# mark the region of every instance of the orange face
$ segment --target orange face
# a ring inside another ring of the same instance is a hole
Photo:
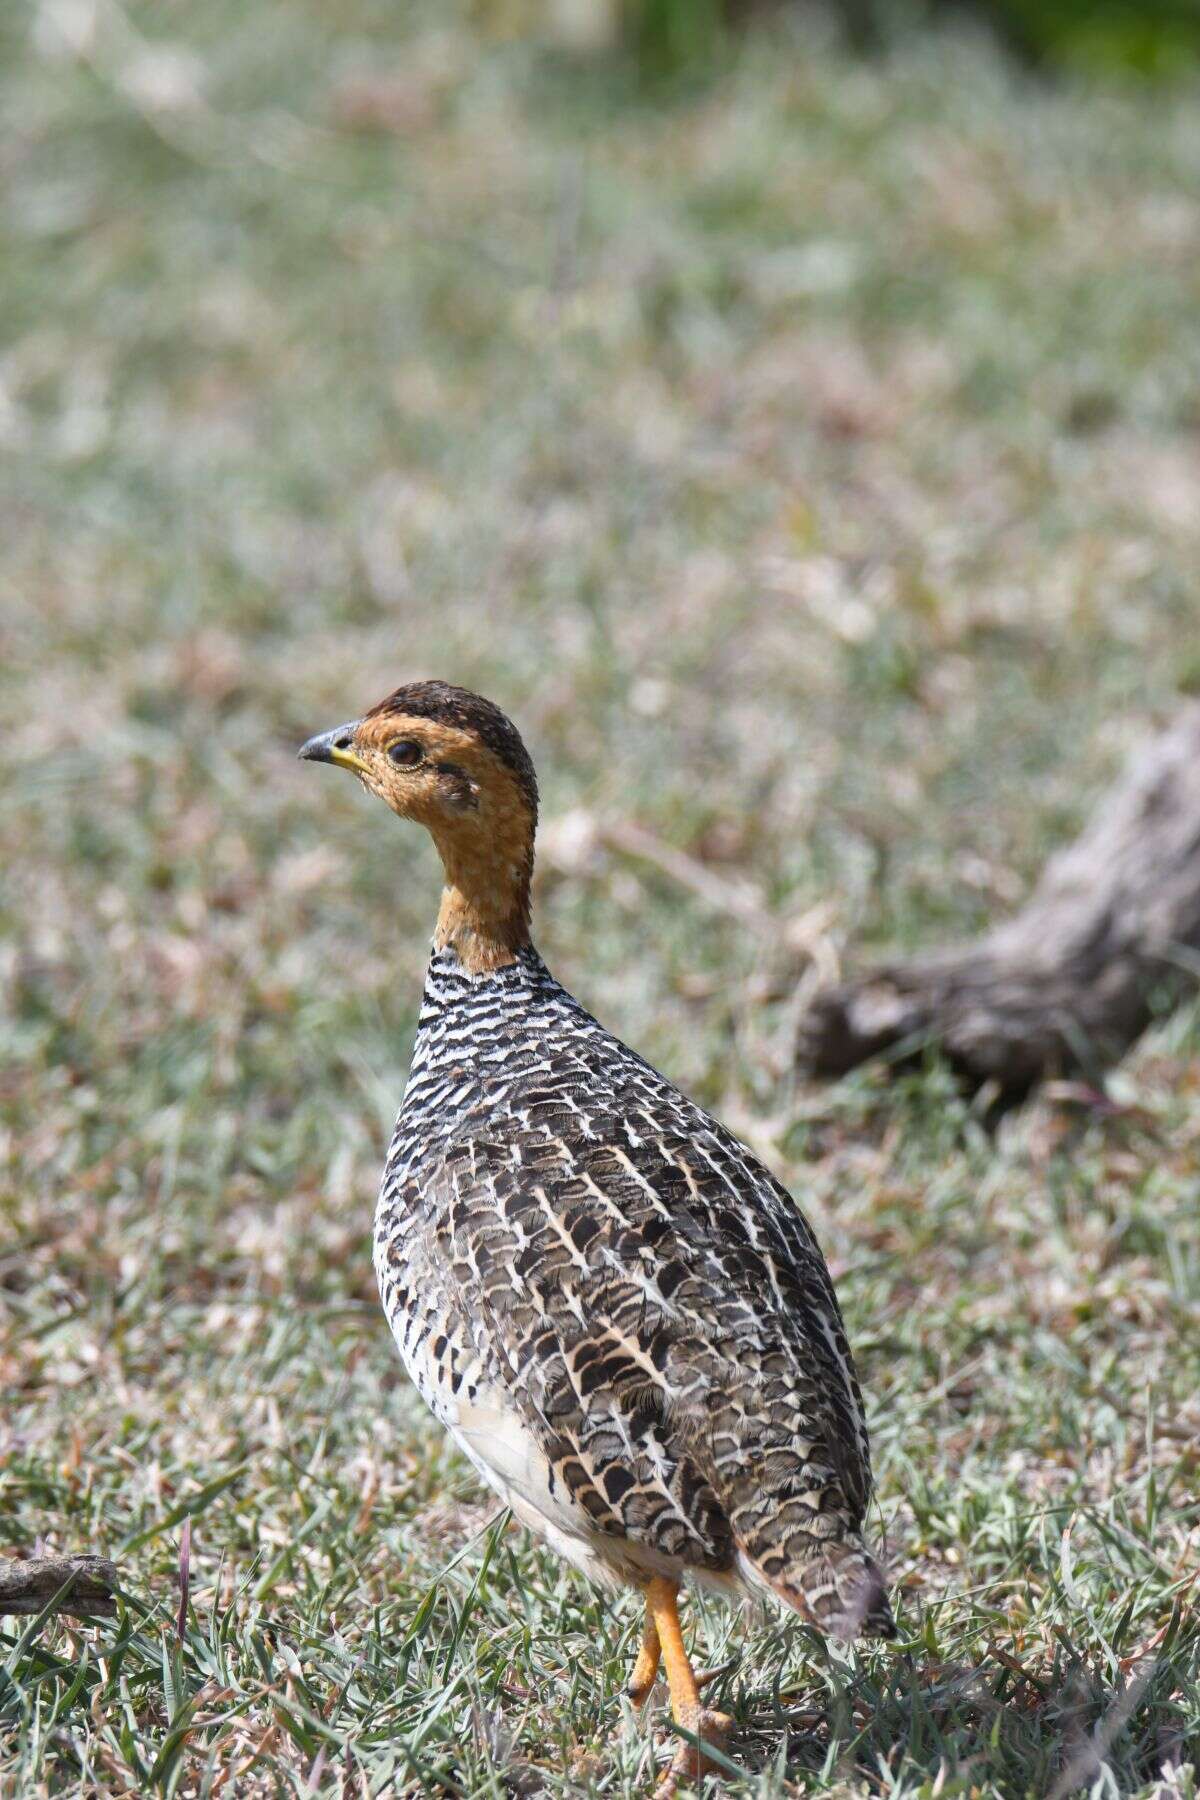
[[[385,714],[362,721],[354,744],[371,772],[363,779],[396,813],[425,825],[440,843],[445,835],[455,842],[525,847],[532,835],[533,820],[516,778],[504,762],[469,729],[419,717]]]
[[[300,753],[306,759],[328,761],[355,771],[366,787],[400,816],[421,823],[438,838],[448,828],[455,837],[509,837],[519,821],[524,837],[530,832],[529,807],[511,770],[472,730],[421,717],[384,713],[370,716],[310,740]]]

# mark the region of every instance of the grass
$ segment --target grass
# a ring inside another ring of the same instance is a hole
[[[792,1184],[835,1267],[872,1412],[881,1536],[903,1620],[899,1646],[838,1655],[787,1621],[696,1603],[693,1625],[738,1726],[739,1793],[906,1796],[1193,1795],[1200,1749],[1195,1577],[1200,1536],[1200,1065],[1195,1014],[1165,1020],[1118,1074],[1114,1117],[1067,1119],[1042,1099],[989,1139],[936,1064],[889,1087],[875,1072],[823,1091],[797,1091],[788,1064],[797,997],[841,956],[968,932],[1011,907],[1136,739],[1198,685],[1200,140],[1194,94],[1102,94],[1025,82],[980,40],[930,35],[876,63],[850,61],[812,15],[754,25],[717,82],[649,105],[620,65],[506,39],[465,9],[208,3],[189,9],[42,6],[0,21],[4,157],[0,663],[3,1054],[0,1060],[0,1552],[103,1550],[120,1561],[129,1597],[117,1621],[0,1631],[0,1790],[6,1795],[643,1794],[667,1732],[634,1719],[620,1693],[637,1636],[636,1603],[601,1599],[503,1522],[408,1390],[375,1303],[368,1243],[376,1179],[403,1079],[437,888],[432,852],[352,789],[293,761],[296,743],[422,672],[481,686],[519,718],[544,776],[538,939],[551,964],[602,1017],[746,1135]],[[704,896],[613,841],[630,824],[708,871]],[[190,1521],[190,1596],[177,1631],[183,1522]]]

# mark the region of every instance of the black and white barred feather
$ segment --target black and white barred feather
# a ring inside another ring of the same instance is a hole
[[[894,1631],[883,1580],[861,1539],[871,1482],[861,1395],[832,1283],[814,1236],[790,1196],[744,1145],[599,1024],[556,982],[530,946],[508,965],[483,975],[466,974],[452,948],[435,952],[430,964],[409,1082],[389,1153],[376,1217],[375,1260],[385,1309],[411,1378],[433,1410],[520,1519],[595,1578],[636,1581],[687,1572],[712,1582],[769,1589],[823,1628],[841,1636]]]

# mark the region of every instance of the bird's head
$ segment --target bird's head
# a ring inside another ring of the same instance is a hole
[[[528,941],[529,897],[538,796],[533,765],[516,728],[498,706],[476,694],[441,681],[421,681],[397,689],[359,719],[310,738],[299,751],[300,758],[350,769],[400,817],[414,820],[431,832],[442,859],[447,879],[435,942],[454,946],[465,966],[480,972],[513,960],[515,950]]]

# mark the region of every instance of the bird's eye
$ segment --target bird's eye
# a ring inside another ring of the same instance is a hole
[[[414,767],[423,760],[423,748],[413,740],[399,740],[388,747],[387,754],[392,763],[399,767]]]

